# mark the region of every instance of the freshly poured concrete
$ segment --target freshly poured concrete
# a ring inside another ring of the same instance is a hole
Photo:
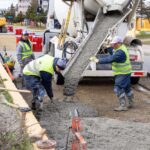
[[[65,95],[69,96],[74,95],[76,88],[83,72],[86,68],[90,61],[89,58],[94,55],[98,52],[101,45],[107,36],[109,29],[113,27],[119,20],[123,18],[124,15],[118,14],[105,15],[101,12],[98,13],[95,23],[95,25],[89,34],[87,38],[83,42],[72,59],[67,67],[64,72],[65,80],[64,95]]]

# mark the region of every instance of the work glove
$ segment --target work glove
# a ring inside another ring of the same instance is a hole
[[[20,64],[20,67],[23,68],[25,66],[22,64]]]
[[[99,59],[97,57],[93,56],[89,58],[91,59],[90,60],[97,63],[99,62]]]

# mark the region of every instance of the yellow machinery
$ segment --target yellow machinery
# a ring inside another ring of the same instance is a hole
[[[6,33],[7,32],[6,23],[6,19],[3,15],[3,12],[4,11],[0,10],[0,33]]]

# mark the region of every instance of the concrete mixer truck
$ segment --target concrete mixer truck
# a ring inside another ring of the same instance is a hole
[[[124,38],[124,42],[127,46],[130,54],[130,58],[132,65],[132,83],[137,83],[140,77],[146,76],[146,71],[143,70],[143,60],[142,44],[140,40],[135,38],[135,34],[129,35],[129,29],[134,31],[135,23],[135,18],[136,10],[138,6],[140,0],[76,0],[49,0],[49,8],[47,18],[47,28],[44,34],[44,46],[45,48],[44,53],[48,53],[56,57],[64,57],[68,59],[68,63],[66,68],[63,73],[65,80],[65,84],[69,83],[69,88],[73,91],[81,77],[111,77],[113,76],[111,68],[111,64],[98,64],[90,62],[89,58],[94,55],[100,55],[100,57],[104,57],[108,55],[106,49],[109,44],[111,40],[114,36],[119,35]],[[57,19],[61,25],[61,29],[56,31],[54,24],[55,19]],[[75,82],[70,84],[69,80]]]

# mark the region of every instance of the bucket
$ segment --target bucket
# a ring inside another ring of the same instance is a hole
[[[17,37],[16,35],[16,44],[18,44],[19,40],[20,42],[21,36],[22,35],[18,35]]]
[[[13,32],[13,27],[14,26],[10,25],[8,26],[7,27],[7,31],[9,32]]]
[[[36,44],[38,43],[34,44],[33,45],[33,52],[41,52],[42,50],[42,44]]]
[[[32,43],[33,41],[33,39],[35,35],[35,33],[29,33],[29,38]]]
[[[29,33],[29,39],[32,43],[33,39],[33,35],[30,35]]]
[[[23,30],[21,29],[16,29],[15,32],[16,35],[21,35]]]
[[[34,36],[33,38],[33,42],[35,42],[39,44],[43,43],[42,42],[42,37],[40,36]]]

